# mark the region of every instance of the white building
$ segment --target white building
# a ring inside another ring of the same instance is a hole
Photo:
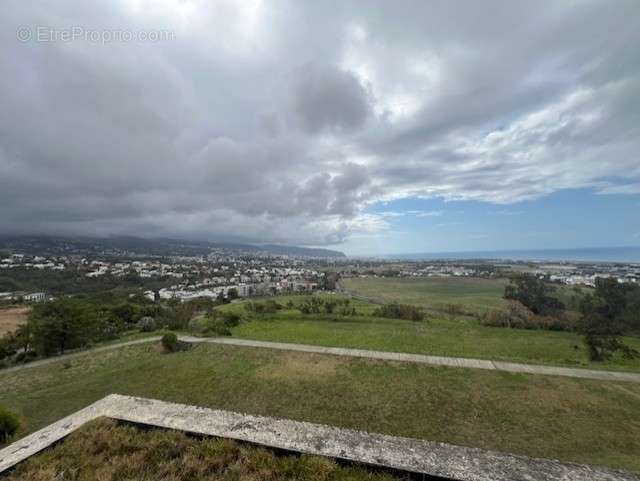
[[[24,300],[28,302],[43,302],[46,300],[46,296],[44,292],[37,292],[35,293],[25,294],[23,297]]]

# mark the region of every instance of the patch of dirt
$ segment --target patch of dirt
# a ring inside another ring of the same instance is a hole
[[[7,333],[15,331],[19,326],[25,324],[27,320],[30,308],[26,307],[17,307],[19,308],[0,309],[0,336],[1,336]]]
[[[303,380],[318,377],[331,377],[335,375],[342,361],[333,356],[325,356],[293,352],[289,352],[281,357],[281,361],[261,366],[256,373],[258,377],[265,379],[282,379]]]

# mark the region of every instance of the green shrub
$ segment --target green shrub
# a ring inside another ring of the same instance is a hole
[[[231,332],[229,328],[222,319],[212,319],[208,324],[205,333],[206,335],[221,336],[230,336]]]
[[[381,306],[374,311],[373,315],[378,317],[409,320],[416,321],[421,321],[426,317],[422,308],[416,306],[396,303],[389,303]]]
[[[163,347],[166,352],[175,352],[179,350],[179,342],[176,334],[172,332],[168,332],[170,333],[165,333],[162,337],[161,342]]]
[[[12,356],[16,353],[18,348],[17,344],[17,340],[15,336],[8,332],[5,336],[0,338],[0,359],[10,358]]]
[[[140,331],[145,332],[151,332],[157,329],[157,326],[155,321],[153,317],[148,316],[144,316],[138,321],[137,326]]]
[[[224,313],[220,316],[225,325],[226,326],[230,328],[231,327],[236,327],[240,324],[241,318],[238,314],[229,312],[225,313]]]
[[[275,301],[270,299],[260,302],[249,302],[245,304],[245,309],[249,312],[260,315],[267,314],[273,314],[284,307]]]
[[[20,427],[20,422],[18,418],[15,414],[0,406],[0,445],[9,442]]]
[[[468,310],[466,310],[462,304],[450,303],[443,306],[444,311],[451,316],[472,316],[475,314]]]
[[[205,336],[228,336],[232,334],[229,328],[234,326],[229,325],[225,319],[225,316],[211,315],[212,316],[197,318],[193,319],[189,324],[189,331],[196,335]],[[239,316],[230,317],[232,324],[237,317],[239,323]]]
[[[137,322],[140,316],[140,308],[136,305],[129,302],[125,302],[112,307],[111,306],[110,312],[116,317],[125,323],[132,324]]]
[[[15,357],[14,362],[17,363],[26,363],[30,362],[36,358],[38,354],[34,351],[20,351]]]
[[[500,327],[522,329],[540,329],[562,331],[571,331],[575,329],[575,321],[568,312],[559,312],[553,316],[548,316],[536,315],[520,302],[516,301],[510,301],[505,309],[497,309],[487,312],[480,320],[482,325],[493,327]]]

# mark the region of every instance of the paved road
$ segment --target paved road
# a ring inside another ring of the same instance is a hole
[[[640,383],[640,373],[583,369],[551,366],[525,364],[467,358],[445,357],[403,353],[344,348],[251,340],[232,338],[202,338],[190,336],[180,336],[180,341],[192,343],[210,343],[246,347],[274,349],[290,351],[324,354],[382,360],[417,363],[430,365],[491,370],[519,373],[536,374],[613,381],[622,381]],[[12,367],[0,371],[1,374],[43,365],[59,361],[78,357],[87,354],[106,351],[126,346],[159,341],[159,336],[109,345]]]

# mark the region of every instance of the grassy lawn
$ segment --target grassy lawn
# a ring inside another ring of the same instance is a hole
[[[428,309],[441,310],[445,309],[448,304],[457,304],[473,312],[483,312],[503,306],[505,301],[503,300],[504,286],[509,282],[505,279],[490,279],[457,277],[441,278],[433,277],[416,279],[406,278],[351,278],[342,280],[341,284],[349,291],[367,298],[387,302],[396,301],[402,303],[418,305]]]
[[[177,481],[202,481],[268,479],[307,481],[331,481],[335,480],[364,481],[391,481],[395,478],[389,474],[353,464],[340,465],[330,459],[317,456],[276,454],[273,450],[224,439],[191,437],[181,432],[161,429],[141,429],[135,426],[119,424],[111,420],[102,419],[91,422],[69,436],[63,442],[23,462],[7,477],[5,481],[36,481],[65,479],[73,472],[73,481],[119,481],[123,479],[134,479],[140,481],[168,480]],[[80,461],[79,453],[83,454]]]
[[[346,347],[386,351],[510,361],[535,364],[557,365],[600,369],[640,371],[640,359],[630,360],[617,356],[603,363],[589,362],[581,337],[573,333],[539,330],[524,330],[486,327],[471,319],[435,319],[425,322],[418,322],[372,318],[345,318],[338,320],[324,319],[311,315],[246,321],[231,330],[234,337],[257,340],[287,342],[336,347]],[[640,349],[640,338],[626,338],[628,344]]]
[[[245,319],[239,326],[232,329],[233,337],[249,339],[309,344],[334,347],[344,347],[458,357],[476,358],[585,368],[640,371],[640,359],[628,360],[619,355],[603,363],[589,362],[582,337],[574,333],[542,330],[511,329],[483,326],[476,319],[446,316],[442,314],[423,322],[408,321],[373,317],[372,313],[377,308],[375,304],[352,300],[350,304],[357,308],[359,316],[315,315],[303,315],[296,309],[284,309],[274,314],[260,317],[248,315],[242,302],[225,305],[218,309],[239,313]],[[272,298],[284,306],[290,300],[295,304],[302,303],[304,296],[285,296]],[[640,350],[640,338],[626,338],[625,342]],[[323,295],[339,300],[342,296],[332,295]]]
[[[20,436],[37,429],[111,393],[128,394],[249,413],[296,419],[370,431],[492,449],[520,454],[636,470],[640,470],[640,385],[633,384],[428,366],[218,345],[198,345],[185,352],[164,355],[156,343],[132,346],[12,373],[0,373],[0,403],[19,414],[24,424]]]

